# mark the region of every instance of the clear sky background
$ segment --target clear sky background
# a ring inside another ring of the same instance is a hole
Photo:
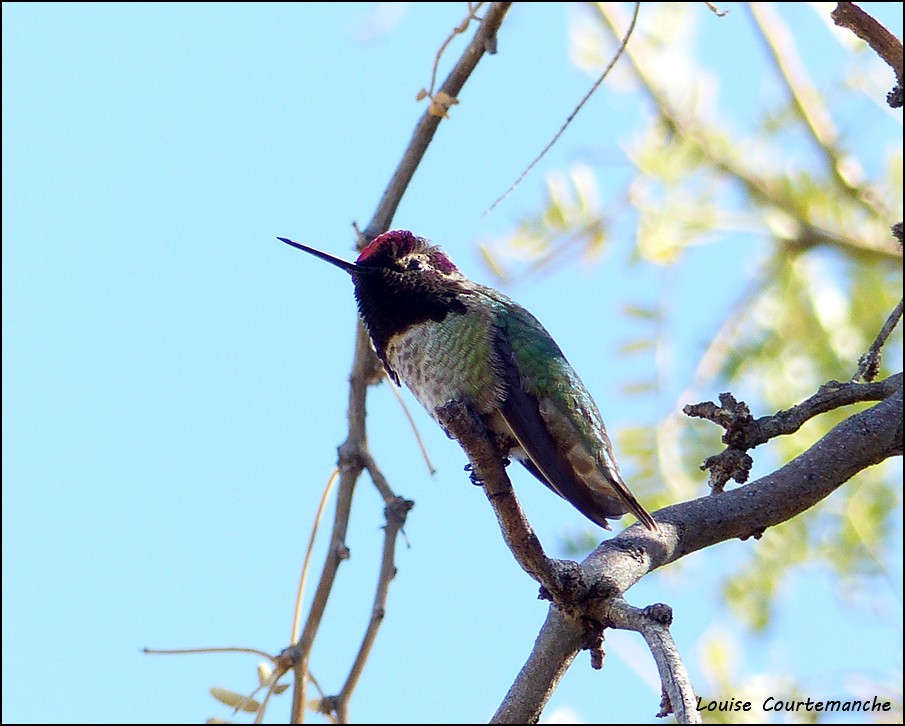
[[[278,234],[352,257],[352,222],[366,225],[424,107],[414,96],[429,83],[435,51],[464,14],[464,4],[2,4],[3,135],[3,722],[195,722],[229,713],[206,693],[212,685],[251,691],[257,659],[249,655],[145,656],[140,647],[250,646],[276,653],[288,644],[297,579],[318,499],[342,441],[356,310],[347,276],[276,241]],[[463,472],[464,456],[404,393],[439,472],[428,477],[400,407],[385,384],[368,396],[371,449],[395,490],[416,502],[401,543],[385,621],[350,711],[355,722],[467,722],[488,720],[524,661],[548,609],[505,548],[488,503]],[[581,17],[573,5],[517,4],[499,37],[499,54],[483,59],[425,157],[393,223],[442,244],[465,273],[491,284],[475,243],[501,235],[543,199],[545,177],[594,147],[623,176],[629,165],[620,151],[647,110],[633,97],[601,91],[522,186],[490,216],[481,215],[549,140],[593,81],[569,60],[569,30]],[[660,280],[645,267],[626,268],[632,239],[615,239],[609,255],[506,290],[544,321],[594,394],[612,431],[633,423],[637,414],[617,392],[637,367],[614,354],[631,332],[615,311]],[[851,669],[884,673],[897,666],[901,693],[901,637],[888,636],[901,611],[869,613],[837,598],[828,575],[816,570],[788,584],[781,616],[764,639],[741,639],[740,675],[786,670],[839,696],[833,678]],[[364,477],[354,504],[345,563],[314,653],[311,670],[329,694],[338,689],[357,649],[370,608],[381,543],[382,502]],[[592,672],[582,654],[549,704],[547,716],[653,723],[660,699],[655,669],[639,637],[611,632],[604,671]],[[674,633],[697,683],[704,682],[696,645],[702,636],[728,640],[733,622],[712,597],[719,570],[702,555],[689,558],[680,577],[657,572],[628,593],[633,605],[669,602],[677,612]],[[746,130],[746,110],[770,94],[762,54],[735,3],[718,19],[700,3],[696,21],[724,90],[720,111],[735,128]],[[703,300],[690,279],[677,281],[676,324],[688,329],[689,351],[675,361],[676,392],[732,294],[735,281]],[[561,536],[585,526],[582,517],[523,472],[513,471],[516,488],[540,537],[554,555]],[[839,68],[841,50],[802,2],[785,15],[821,74]],[[702,250],[715,269],[744,271],[758,251],[753,241],[727,239]],[[899,3],[862,4],[901,38],[903,13]],[[877,130],[878,156],[902,117],[890,115],[889,127]],[[744,555],[753,543],[726,543],[723,563]],[[276,703],[269,720],[286,721],[288,693]],[[445,69],[465,48],[462,39],[450,48]],[[314,557],[313,576],[323,563],[323,537]],[[901,558],[890,587],[901,592]]]

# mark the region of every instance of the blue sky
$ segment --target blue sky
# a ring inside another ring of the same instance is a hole
[[[347,276],[276,241],[279,234],[351,257],[352,223],[366,225],[422,111],[414,95],[429,82],[435,51],[464,14],[464,4],[3,4],[3,722],[192,722],[229,714],[206,693],[212,685],[250,691],[257,659],[240,655],[148,657],[139,648],[242,645],[277,652],[288,643],[297,578],[315,509],[342,439],[356,310]],[[385,622],[351,708],[356,722],[465,722],[488,719],[526,658],[546,611],[533,583],[514,564],[483,495],[468,483],[462,453],[404,393],[439,473],[428,477],[396,399],[384,384],[368,396],[370,447],[395,490],[416,501],[401,544]],[[482,214],[553,135],[592,82],[568,58],[568,32],[578,16],[571,5],[517,5],[503,27],[497,55],[482,61],[416,174],[393,223],[441,243],[465,273],[490,284],[475,243],[502,234],[543,199],[545,175],[573,162],[588,148],[604,149],[616,175],[628,172],[621,150],[645,111],[634,97],[596,95],[551,153],[513,195],[489,217]],[[557,274],[506,290],[545,322],[597,399],[612,431],[635,422],[616,389],[632,377],[637,361],[619,361],[614,353],[630,332],[615,312],[639,290],[661,281],[645,267],[625,268],[632,242],[623,239],[600,263],[566,265]],[[745,648],[742,674],[789,668],[804,679],[852,668],[901,667],[901,639],[889,638],[889,612],[872,621],[836,599],[827,576],[815,571],[790,584],[771,639]],[[381,542],[382,504],[368,479],[361,479],[348,537],[353,559],[344,564],[311,664],[328,693],[339,687],[358,646],[370,607]],[[652,721],[660,700],[650,656],[630,634],[611,633],[604,672],[592,672],[582,654],[547,710],[567,709],[586,721]],[[675,635],[700,683],[696,642],[732,622],[710,597],[716,574],[704,556],[689,558],[681,579],[659,572],[629,592],[634,605],[665,601],[676,609]],[[702,4],[695,20],[715,57],[735,43],[732,72],[748,87],[762,83],[763,61],[732,2],[729,17],[717,20]],[[584,525],[579,514],[519,471],[514,482],[530,518],[550,552],[563,533]],[[685,320],[700,346],[732,293],[728,282],[724,301],[684,302]],[[799,29],[813,58],[838,49],[802,3],[788,18]],[[863,3],[900,38],[901,5]],[[706,248],[715,268],[739,260],[739,245],[730,240]],[[739,93],[729,123],[745,129],[745,106],[764,97]],[[743,556],[752,543],[726,543],[724,561]],[[270,720],[285,721],[288,695],[274,707]],[[826,613],[808,607],[815,593],[825,593]],[[321,539],[312,566],[316,576],[325,550]],[[820,67],[829,73],[840,58],[829,53]]]

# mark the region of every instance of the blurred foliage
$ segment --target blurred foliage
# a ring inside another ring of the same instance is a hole
[[[670,270],[701,260],[689,252],[732,235],[752,243],[737,259],[755,270],[726,270],[739,276],[738,297],[706,344],[693,352],[699,362],[677,399],[670,399],[665,417],[620,430],[617,449],[633,488],[652,509],[707,493],[700,462],[722,448],[718,427],[682,416],[681,407],[723,390],[738,392],[757,417],[800,402],[828,380],[847,380],[902,294],[902,253],[888,228],[902,217],[902,138],[889,138],[881,163],[858,157],[857,133],[842,138],[835,128],[834,113],[858,120],[855,129],[870,134],[877,118],[889,113],[882,100],[893,82],[892,72],[870,74],[865,69],[881,62],[850,34],[827,32],[829,8],[813,5],[814,25],[851,60],[836,79],[818,88],[811,80],[777,5],[731,6],[767,51],[764,74],[774,85],[743,133],[715,115],[721,91],[702,58],[706,51],[696,32],[699,23],[723,23],[700,4],[647,4],[609,91],[640,94],[650,111],[634,139],[620,140],[632,169],[623,185],[603,198],[595,166],[585,162],[549,176],[544,208],[521,221],[506,238],[481,246],[489,268],[502,281],[526,278],[582,256],[600,256],[631,225],[634,263]],[[771,623],[781,589],[800,567],[823,566],[837,575],[839,597],[861,599],[871,608],[877,583],[889,585],[884,554],[897,549],[901,534],[900,467],[887,464],[864,471],[819,506],[771,531],[748,549],[747,561],[732,562],[721,588],[726,605],[751,632],[765,632]],[[623,307],[637,335],[624,343],[618,355],[656,362],[651,376],[623,384],[623,395],[659,401],[676,393],[664,389],[665,350],[688,350],[691,343],[673,339],[668,295],[638,290],[638,299]],[[615,2],[586,5],[573,37],[573,59],[593,75],[608,61],[628,21],[624,6]],[[859,408],[849,407],[816,418],[792,436],[782,437],[751,452],[763,473],[792,459]],[[901,323],[886,348],[880,378],[902,370]],[[564,544],[574,554],[596,544],[592,538],[572,534]],[[744,693],[746,686],[714,683],[714,692]],[[739,722],[737,714],[707,714],[707,721]],[[868,82],[873,76],[889,79],[886,88]],[[781,692],[794,694],[796,686],[788,683]],[[710,653],[711,665],[726,655]],[[613,139],[603,139],[601,146],[612,149]],[[612,179],[611,168],[598,172]]]

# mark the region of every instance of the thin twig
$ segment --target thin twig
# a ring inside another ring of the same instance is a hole
[[[209,648],[162,649],[143,648],[140,652],[153,655],[173,655],[196,654],[229,653],[244,653],[257,655],[271,661],[276,661],[274,656],[259,649],[242,647],[213,647]]]
[[[889,337],[903,315],[903,299],[897,305],[887,319],[876,338],[866,353],[859,359],[857,373],[852,377],[852,382],[872,382],[879,372],[881,352]]]
[[[434,90],[438,71],[439,63],[446,49],[455,37],[464,33],[467,29],[472,19],[477,19],[476,14],[484,3],[480,2],[476,4],[468,3],[468,15],[459,25],[454,28],[446,39],[441,45],[435,56],[432,71],[431,80],[429,88],[423,91],[425,97],[434,98],[435,94]]]
[[[491,212],[517,188],[524,179],[556,143],[579,112],[604,81],[623,53],[634,30],[640,9],[640,2],[636,2],[631,21],[614,56],[597,80],[581,100],[554,136],[536,157],[523,171],[507,190],[485,211],[483,217]]]
[[[293,643],[297,642],[299,631],[303,596],[315,540],[319,526],[328,498],[339,473],[339,469],[334,469],[329,478],[321,497],[312,527],[300,577],[297,593],[292,630],[289,642]]]
[[[369,622],[358,653],[335,703],[337,717],[341,723],[348,723],[348,709],[349,701],[361,675],[377,635],[378,629],[384,617],[389,586],[396,573],[395,556],[395,545],[397,537],[404,525],[408,511],[414,506],[414,502],[400,498],[385,507],[386,520],[383,550],[381,566]]]
[[[267,691],[254,720],[255,724],[263,723],[264,714],[271,698],[274,694],[276,690],[278,679],[288,671],[283,671],[282,673],[275,671],[272,675],[267,685]]]
[[[366,240],[370,240],[388,229],[400,201],[414,173],[443,118],[427,110],[422,116],[415,128],[411,140],[372,217],[363,234]],[[470,44],[445,80],[438,93],[443,93],[449,98],[457,98],[463,86],[485,53],[494,51],[496,47],[496,34],[511,4],[507,2],[491,3]]]
[[[408,408],[397,387],[389,377],[384,368],[383,374],[387,381],[393,394],[397,400],[411,428],[417,444],[418,445],[430,475],[434,476],[436,472],[416,425],[416,424]]]
[[[399,498],[393,491],[388,482],[368,450],[363,450],[360,454],[362,463],[369,474],[375,486],[388,506]]]

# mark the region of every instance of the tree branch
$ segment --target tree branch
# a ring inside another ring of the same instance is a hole
[[[428,110],[422,116],[415,128],[411,141],[385,191],[371,220],[364,231],[364,238],[368,241],[388,230],[398,205],[442,119]],[[437,94],[444,94],[450,98],[457,98],[462,88],[485,52],[496,53],[496,34],[511,4],[507,2],[496,2],[489,7],[473,39],[441,87]]]
[[[622,598],[615,598],[609,602],[608,618],[613,627],[639,632],[644,638],[655,660],[663,687],[661,710],[656,717],[663,718],[673,713],[679,723],[701,723],[701,717],[697,707],[696,696],[686,669],[669,630],[673,617],[672,608],[663,604],[657,604],[641,609],[629,605]]]
[[[622,593],[649,572],[691,553],[729,539],[759,536],[766,530],[798,515],[828,496],[857,473],[892,456],[901,455],[903,443],[903,393],[901,385],[883,401],[850,417],[836,426],[806,451],[773,473],[736,489],[667,507],[656,512],[658,524],[663,531],[658,537],[636,524],[602,544],[583,561],[582,566],[592,573],[592,582],[605,582],[609,591]],[[603,578],[593,577],[593,573],[604,573]]]
[[[902,374],[899,373],[881,382],[874,383],[840,382],[831,381],[821,386],[815,394],[801,403],[772,415],[754,420],[746,403],[737,401],[731,393],[720,394],[720,406],[710,402],[684,406],[683,411],[686,415],[712,421],[726,430],[721,440],[728,446],[723,452],[707,458],[701,466],[703,470],[710,470],[710,487],[715,494],[721,491],[730,478],[740,483],[747,481],[753,461],[747,452],[775,437],[794,433],[809,420],[820,414],[858,402],[883,400],[902,386]]]
[[[387,596],[390,582],[396,575],[395,556],[395,545],[397,536],[403,527],[408,513],[414,505],[414,502],[396,496],[385,508],[386,521],[382,560],[371,616],[360,648],[346,681],[333,703],[339,723],[349,723],[348,712],[349,702],[363,670],[385,613]]]
[[[889,316],[869,349],[858,361],[858,369],[851,381],[856,382],[864,381],[868,382],[873,381],[879,371],[881,351],[887,340],[903,314],[903,302],[900,298],[899,303]]]
[[[528,724],[537,723],[546,704],[583,645],[582,629],[575,620],[567,617],[552,605],[527,661],[519,673],[490,722],[492,724]]]
[[[737,489],[667,507],[656,512],[660,533],[651,532],[636,524],[598,546],[581,564],[594,596],[584,605],[585,615],[606,624],[612,610],[611,600],[621,596],[648,573],[692,553],[731,539],[761,536],[767,528],[775,526],[811,508],[860,471],[903,452],[903,395],[901,386],[885,400],[841,422],[814,445],[774,473]],[[583,629],[581,622],[558,613],[553,605],[525,667],[521,670],[494,719],[494,723],[531,723],[532,715],[541,713],[561,674],[569,667],[582,643]],[[544,678],[553,678],[550,688]]]
[[[366,414],[364,402],[368,383],[373,374],[373,364],[366,355],[370,350],[370,341],[359,322],[357,328],[356,348],[350,380],[350,400],[348,412],[349,434],[344,444],[339,447],[339,462],[340,478],[333,528],[327,555],[303,631],[297,643],[291,646],[294,676],[293,704],[291,714],[292,723],[302,723],[304,715],[310,653],[331,593],[340,563],[348,557],[348,549],[345,544],[352,498],[356,484],[364,465],[358,453],[365,445],[366,438],[365,429]]]
[[[879,22],[852,2],[839,2],[830,15],[837,26],[849,29],[857,36],[869,44],[879,57],[891,67],[895,73],[897,81],[897,87],[893,89],[890,96],[898,95],[898,103],[894,104],[893,99],[888,97],[891,106],[899,108],[902,104],[901,98],[903,83],[903,43]]]
[[[500,451],[481,422],[466,405],[458,402],[450,402],[437,409],[438,420],[451,437],[459,443],[469,458],[474,480],[480,482],[498,520],[505,542],[524,571],[537,581],[543,589],[542,596],[552,599],[563,607],[582,599],[588,591],[580,570],[574,562],[554,560],[547,557],[537,536],[521,509],[505,469]]]
[[[339,448],[339,466],[341,473],[331,543],[300,641],[284,651],[293,663],[294,685],[291,719],[293,723],[301,723],[304,715],[309,658],[341,561],[348,556],[345,540],[354,488],[366,462],[371,460],[367,449],[365,404],[368,386],[380,379],[379,364],[363,325],[358,320],[356,332],[356,347],[351,371],[348,415],[349,432],[345,441]],[[398,205],[442,118],[426,112],[417,125],[407,148],[360,240],[365,242],[388,230]],[[495,49],[496,34],[511,3],[492,3],[470,44],[441,87],[450,97],[456,97],[484,53]],[[388,488],[380,489],[386,501]],[[381,481],[374,479],[379,488]]]

